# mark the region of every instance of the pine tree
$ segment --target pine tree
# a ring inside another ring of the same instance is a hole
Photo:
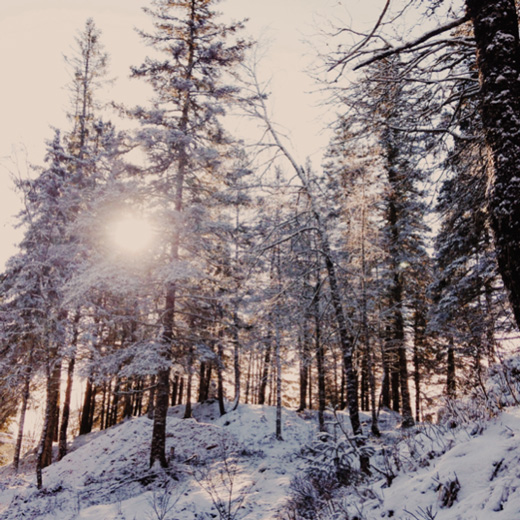
[[[148,57],[140,67],[132,68],[133,76],[143,78],[152,85],[156,95],[152,109],[136,109],[133,113],[144,125],[139,137],[147,150],[156,176],[155,186],[162,197],[171,202],[176,221],[171,229],[166,230],[164,238],[170,245],[170,260],[175,267],[182,257],[182,243],[185,237],[180,231],[182,219],[197,196],[197,190],[201,188],[201,174],[210,173],[219,161],[228,141],[218,120],[237,91],[226,83],[227,76],[242,59],[246,44],[233,36],[243,27],[241,23],[226,25],[218,23],[213,9],[214,0],[167,1],[155,0],[151,9],[144,10],[152,16],[155,29],[153,34],[141,33],[145,41],[166,57],[162,60]],[[178,284],[174,279],[166,285],[162,323],[165,364],[158,374],[150,463],[166,466],[165,443],[166,414],[169,400],[170,357],[172,345],[176,340],[176,313],[179,305]]]

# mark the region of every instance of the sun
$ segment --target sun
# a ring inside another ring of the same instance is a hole
[[[142,215],[128,213],[124,213],[116,216],[109,221],[107,225],[108,236],[111,244],[117,251],[133,255],[137,255],[146,251],[150,248],[154,239],[154,229],[151,221]]]

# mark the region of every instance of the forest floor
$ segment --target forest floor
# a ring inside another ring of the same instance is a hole
[[[368,439],[375,452],[372,456],[373,476],[365,480],[353,479],[351,485],[335,488],[330,496],[312,496],[303,479],[297,478],[308,465],[308,447],[317,433],[316,413],[283,410],[283,441],[275,438],[275,409],[267,406],[242,405],[220,418],[216,402],[195,406],[193,419],[182,420],[183,407],[170,408],[167,428],[167,452],[171,458],[168,472],[148,468],[152,421],[144,417],[128,420],[103,432],[97,432],[75,439],[67,456],[44,470],[42,490],[37,490],[31,457],[27,456],[17,476],[9,465],[0,468],[0,519],[5,520],[33,519],[52,520],[192,520],[197,519],[256,520],[303,518],[354,520],[389,518],[412,520],[520,520],[520,408],[509,408],[490,419],[456,420],[442,426],[426,424],[407,430],[400,430],[398,416],[387,411],[380,415],[381,437]],[[286,508],[289,498],[308,493],[303,502],[319,501],[320,513],[315,516],[289,516]],[[348,425],[348,415],[338,414],[334,420]],[[363,415],[366,429],[370,417]]]

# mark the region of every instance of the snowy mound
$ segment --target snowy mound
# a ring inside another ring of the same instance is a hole
[[[5,484],[0,487],[0,517],[6,520],[25,518],[56,520],[67,519],[139,520],[158,517],[153,509],[160,500],[159,495],[169,494],[171,505],[175,502],[174,516],[164,517],[185,520],[201,517],[206,512],[216,511],[215,503],[227,493],[227,483],[220,482],[223,463],[228,465],[233,488],[232,507],[241,507],[250,519],[272,518],[277,508],[281,507],[288,493],[291,476],[301,461],[295,456],[312,436],[315,429],[314,422],[300,418],[295,412],[283,411],[284,441],[275,439],[275,408],[240,405],[238,409],[219,418],[215,403],[194,408],[194,419],[182,420],[183,406],[171,410],[167,422],[166,452],[170,455],[170,475],[174,483],[165,490],[166,475],[162,477],[148,468],[152,421],[145,417],[130,420],[102,432],[97,432],[77,439],[68,455],[62,460],[45,469],[43,475],[44,489],[37,491],[33,475],[3,477]]]
[[[98,432],[76,439],[69,454],[43,471],[44,489],[37,491],[33,474],[14,476],[6,466],[0,474],[0,516],[3,520],[26,519],[57,520],[189,520],[209,518],[233,518],[237,520],[270,520],[276,518],[288,518],[330,520],[343,510],[341,518],[419,520],[518,520],[520,516],[520,408],[511,408],[492,420],[474,427],[470,423],[444,426],[424,425],[405,431],[396,428],[397,418],[391,413],[382,413],[379,421],[384,433],[381,438],[368,440],[374,446],[372,478],[338,489],[332,497],[318,497],[324,507],[318,516],[288,516],[281,513],[295,490],[295,476],[304,475],[307,460],[300,456],[316,433],[317,422],[314,414],[301,415],[285,409],[282,416],[283,440],[277,440],[275,434],[276,409],[265,406],[242,405],[220,418],[214,403],[194,407],[194,419],[182,420],[183,407],[172,408],[168,415],[166,449],[170,459],[170,467],[167,473],[148,467],[152,422],[144,417],[127,421],[103,432]],[[340,420],[348,422],[348,416],[341,414]]]

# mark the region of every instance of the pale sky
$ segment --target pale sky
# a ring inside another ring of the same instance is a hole
[[[30,163],[42,165],[46,140],[52,137],[52,127],[68,129],[65,113],[69,102],[66,86],[69,81],[63,55],[71,54],[75,35],[83,29],[86,19],[91,16],[102,33],[102,41],[110,57],[109,76],[117,79],[107,94],[107,99],[121,100],[126,98],[131,103],[147,103],[140,97],[142,87],[137,80],[128,81],[129,66],[140,64],[147,51],[133,27],[147,28],[150,18],[141,11],[147,0],[0,0],[0,62],[2,69],[0,88],[0,270],[7,258],[15,252],[15,244],[21,237],[13,229],[13,216],[21,206],[19,196],[13,192],[8,168],[26,172],[25,150]],[[272,98],[273,117],[291,135],[291,144],[299,160],[303,162],[308,155],[317,158],[328,139],[321,131],[320,115],[325,109],[314,106],[318,99],[305,93],[313,88],[313,83],[303,71],[311,59],[312,48],[301,40],[316,34],[318,25],[328,17],[349,20],[349,10],[359,9],[368,3],[357,0],[223,0],[217,8],[227,17],[237,20],[249,18],[246,31],[255,39],[264,37],[270,40],[269,50],[263,62],[262,76],[272,76]],[[17,157],[18,167],[14,166],[13,157]]]

